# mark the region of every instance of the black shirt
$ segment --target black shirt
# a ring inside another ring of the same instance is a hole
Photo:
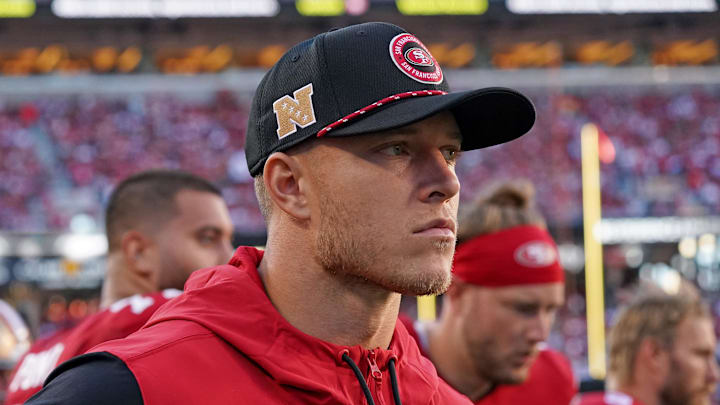
[[[62,404],[85,405],[142,405],[143,401],[141,393],[135,377],[123,361],[107,352],[85,354],[71,359],[58,366],[47,378],[44,388],[28,400],[25,404],[34,405],[57,405]]]

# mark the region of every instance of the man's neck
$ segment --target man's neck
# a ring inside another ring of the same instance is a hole
[[[108,256],[107,263],[106,276],[102,286],[101,294],[100,307],[103,309],[108,307],[118,300],[137,294],[147,294],[157,291],[156,286],[151,283],[150,280],[141,278],[136,276],[128,269],[126,264],[120,256],[112,254]]]
[[[661,405],[661,402],[656,391],[646,384],[640,384],[636,383],[636,384],[619,385],[615,390],[631,397],[637,402],[641,403],[643,405]]]
[[[362,279],[344,276],[326,271],[309,255],[303,255],[303,249],[267,249],[258,269],[268,295],[273,304],[282,316],[292,325],[307,334],[334,344],[347,346],[358,345],[368,349],[387,348],[392,338],[399,310],[401,295],[383,289]]]
[[[469,398],[474,402],[486,395],[493,387],[492,383],[476,373],[470,361],[470,353],[467,353],[466,346],[460,339],[460,327],[456,325],[442,325],[441,322],[452,322],[448,319],[442,317],[440,321],[427,325],[427,336],[429,346],[426,350],[441,377],[455,389]]]

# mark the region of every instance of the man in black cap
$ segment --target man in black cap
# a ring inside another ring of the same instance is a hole
[[[240,247],[228,265],[194,273],[186,285],[185,294],[159,310],[141,330],[127,338],[98,346],[90,353],[61,365],[48,379],[46,387],[29,404],[226,404],[249,403],[276,404],[462,404],[470,402],[444,384],[397,318],[401,294],[421,295],[442,293],[449,285],[455,240],[459,185],[454,168],[459,152],[507,142],[527,132],[535,122],[531,101],[513,90],[496,88],[450,94],[440,67],[419,39],[394,25],[369,22],[322,34],[290,49],[262,80],[253,99],[246,144],[247,161],[268,228],[267,251]]]

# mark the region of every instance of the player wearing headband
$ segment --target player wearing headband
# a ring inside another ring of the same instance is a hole
[[[434,362],[439,374],[455,388],[478,404],[568,405],[577,389],[569,363],[561,354],[544,348],[543,343],[548,336],[556,311],[564,302],[564,272],[559,263],[555,243],[547,231],[544,220],[533,205],[531,184],[518,182],[503,185],[475,204],[460,220],[459,241],[454,263],[454,280],[445,297],[440,318],[434,323],[417,323],[413,325],[425,354]]]

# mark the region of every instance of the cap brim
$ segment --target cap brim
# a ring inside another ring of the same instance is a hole
[[[486,88],[477,90],[451,93],[444,95],[429,96],[399,100],[347,124],[334,130],[325,136],[348,136],[394,129],[422,120],[443,111],[452,111],[463,137],[462,150],[471,150],[499,144],[518,138],[529,131],[535,122],[535,110],[531,101],[525,96],[514,90],[506,88]]]

